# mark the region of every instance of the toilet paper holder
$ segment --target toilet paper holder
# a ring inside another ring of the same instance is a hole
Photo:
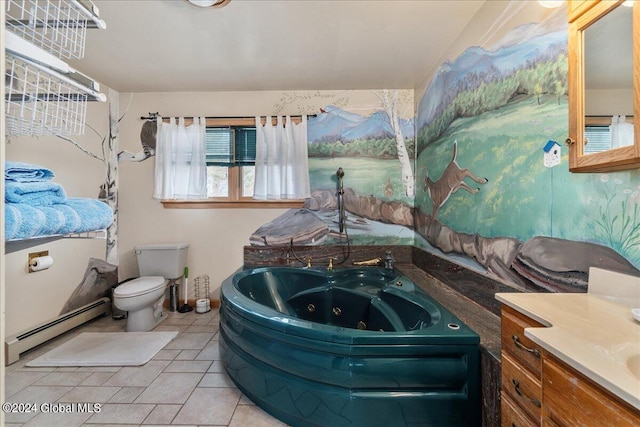
[[[39,252],[28,253],[28,272],[30,273],[44,270],[49,268],[53,264],[53,259],[49,255],[49,251],[39,251]]]

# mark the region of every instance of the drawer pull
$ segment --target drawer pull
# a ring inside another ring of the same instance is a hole
[[[519,341],[519,337],[516,335],[512,335],[512,337],[513,341],[516,346],[517,347],[521,349],[531,353],[537,357],[540,357],[540,353],[537,349],[533,348],[529,348],[524,345]]]
[[[538,408],[541,408],[541,404],[539,400],[526,396],[521,390],[519,386],[519,382],[517,380],[513,379],[512,378],[512,382],[514,386],[515,391],[518,395],[519,396],[524,397],[524,398],[529,400],[532,404]]]

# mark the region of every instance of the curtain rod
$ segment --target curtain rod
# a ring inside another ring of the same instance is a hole
[[[217,119],[238,120],[242,120],[255,119],[255,116],[206,116],[205,119]],[[147,116],[141,116],[140,119],[143,120],[154,120],[160,116],[158,112],[154,113],[151,113]],[[297,118],[302,118],[303,115],[289,115],[292,119]],[[317,117],[317,114],[306,114],[307,117]],[[165,117],[161,116],[162,119],[168,118],[170,117]],[[264,117],[261,114],[260,117]],[[270,116],[273,117],[278,117],[276,116]],[[194,118],[192,117],[186,117],[189,118]]]

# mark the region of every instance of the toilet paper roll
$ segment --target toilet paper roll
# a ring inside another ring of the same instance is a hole
[[[30,265],[31,271],[39,271],[44,270],[50,268],[53,264],[53,258],[50,256],[45,256],[41,257],[37,257],[33,258],[30,262]]]
[[[201,313],[203,313],[209,310],[210,308],[207,307],[208,300],[206,299],[198,299],[196,302],[196,312]]]

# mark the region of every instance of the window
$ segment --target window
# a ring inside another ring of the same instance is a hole
[[[253,207],[268,208],[298,208],[303,206],[304,201],[300,200],[265,201],[253,199],[253,191],[255,174],[256,138],[255,118],[207,118],[207,125],[205,138],[207,170],[207,191],[208,199],[195,201],[163,201],[163,207],[168,208],[249,208]]]
[[[256,136],[256,131],[255,127],[238,126],[212,127],[207,126],[205,140],[206,148],[207,176],[207,193],[209,198],[221,198],[234,201],[252,197],[255,172]]]

